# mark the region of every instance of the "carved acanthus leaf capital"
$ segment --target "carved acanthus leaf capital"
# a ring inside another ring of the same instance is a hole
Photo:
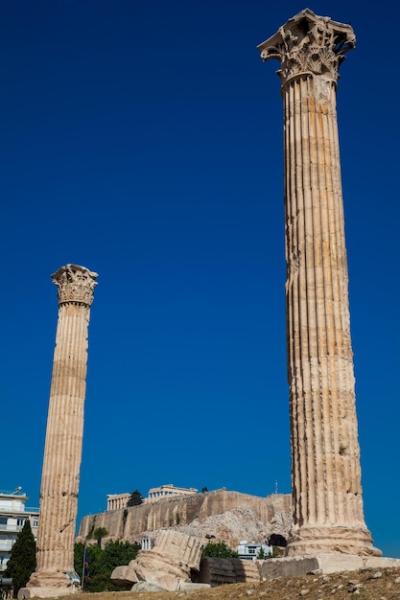
[[[67,264],[59,269],[57,272],[52,275],[52,280],[58,289],[58,304],[71,303],[83,304],[87,306],[91,305],[93,301],[94,289],[97,284],[96,280],[98,276],[98,274],[78,265],[72,264]]]
[[[292,18],[284,25],[270,38],[258,46],[263,60],[276,59],[281,60],[281,68],[278,72],[283,85],[289,80],[298,75],[305,74],[311,74],[320,76],[327,80],[337,81],[339,67],[347,52],[355,47],[355,35],[351,26],[334,21],[327,17],[319,16],[309,9],[305,9]]]

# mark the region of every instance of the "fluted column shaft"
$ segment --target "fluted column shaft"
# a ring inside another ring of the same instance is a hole
[[[300,539],[290,547],[297,552],[296,544],[308,551],[310,544],[344,547],[348,537],[351,545],[370,541],[363,514],[359,451],[354,389],[353,359],[350,336],[347,263],[345,243],[336,112],[336,85],[332,82],[321,82],[311,74],[290,80],[283,90],[285,121],[286,221],[288,361],[290,398],[293,471],[294,537]],[[342,526],[346,531],[323,531]]]
[[[87,361],[87,336],[90,310],[88,306],[71,303],[60,305],[59,311],[53,369],[41,489],[41,514],[38,539],[37,571],[73,571],[73,544],[77,511],[77,503],[83,432]]]
[[[293,528],[288,547],[288,555],[312,554],[323,552],[343,552],[361,555],[380,554],[372,545],[371,536],[364,522],[354,384],[353,357],[351,345],[348,294],[348,280],[336,106],[336,89],[339,66],[346,52],[356,45],[352,27],[316,15],[307,9],[291,19],[260,47],[262,59],[277,58],[281,63],[280,73],[284,108],[286,246],[287,273],[286,292],[287,309],[288,377],[290,389],[293,507]]]
[[[66,265],[53,275],[53,282],[57,285],[59,309],[46,434],[40,497],[40,518],[37,545],[37,566],[28,583],[28,592],[22,590],[20,597],[40,596],[46,597],[50,594],[49,589],[54,591],[54,595],[58,595],[57,588],[62,588],[64,594],[74,590],[68,574],[74,571],[74,558],[73,554],[83,434],[88,345],[88,328],[90,311],[97,274],[77,265]]]

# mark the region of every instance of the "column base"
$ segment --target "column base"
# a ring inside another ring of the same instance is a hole
[[[400,568],[400,559],[374,556],[362,556],[339,553],[323,553],[316,555],[311,555],[270,559],[260,562],[260,571],[262,578],[291,577],[300,577],[311,573],[321,575],[350,571],[356,571],[364,569],[369,569]]]
[[[373,546],[371,535],[369,531],[365,528],[354,528],[342,526],[334,527],[301,527],[296,530],[292,530],[287,549],[287,556],[292,557],[307,555],[316,555],[330,553],[334,553],[359,556],[373,556],[378,557],[382,555],[381,551]]]
[[[19,590],[18,595],[18,600],[23,600],[36,597],[39,598],[54,598],[67,595],[81,591],[80,585],[78,585],[79,578],[75,573],[71,573],[71,577],[66,573],[58,571],[52,572],[36,572],[32,574],[26,587]]]

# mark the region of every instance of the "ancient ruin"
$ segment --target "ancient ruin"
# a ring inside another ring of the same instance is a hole
[[[220,585],[225,585],[239,583],[251,583],[256,584],[261,581],[261,577],[260,566],[263,561],[252,560],[236,558],[219,558],[203,557],[200,564],[200,572],[194,576],[195,581],[202,583],[206,583],[213,587]]]
[[[41,515],[37,543],[37,570],[32,575],[27,587],[20,590],[19,598],[36,597],[53,597],[75,592],[73,555],[83,431],[83,422],[86,382],[89,317],[97,275],[84,267],[68,264],[57,271],[52,277],[53,283],[57,286],[59,310],[46,435],[40,498]]]
[[[191,570],[199,571],[202,552],[207,540],[188,535],[171,530],[167,530],[160,533],[156,538],[154,546],[151,550],[140,551],[136,559],[131,561],[128,566],[117,567],[112,574],[112,580],[132,583],[134,587],[137,583],[144,582],[162,590],[174,591],[191,587]]]
[[[294,525],[288,548],[289,556],[327,552],[347,553],[357,555],[381,555],[374,547],[364,520],[354,386],[353,357],[351,345],[348,294],[348,280],[336,107],[336,87],[339,75],[338,70],[347,52],[355,47],[355,37],[352,27],[315,14],[306,8],[281,27],[277,33],[259,46],[263,60],[278,59],[284,108],[286,240],[287,278],[286,286],[287,306],[288,366],[290,393]]]
[[[259,581],[261,577],[303,574],[312,571],[326,572],[399,565],[399,561],[380,558],[364,520],[348,297],[348,280],[336,107],[336,89],[340,66],[347,52],[356,46],[352,27],[318,15],[307,9],[296,15],[259,47],[263,60],[278,59],[284,108],[286,241],[287,279],[286,284],[293,493],[291,507],[289,497],[278,494],[262,499],[223,490],[203,495],[193,490],[183,497],[172,497],[173,490],[157,489],[150,503],[127,508],[127,493],[109,497],[109,511],[83,518],[79,540],[87,542],[97,527],[106,527],[106,539],[137,541],[143,536],[151,538],[148,549],[139,552],[136,560],[113,570],[113,580],[131,583],[135,589],[190,590],[196,577],[212,585],[230,581]],[[52,276],[58,291],[59,310],[41,486],[41,513],[37,552],[37,569],[18,598],[63,596],[78,590],[73,564],[73,552],[82,443],[87,363],[88,327],[97,274],[81,266],[67,264]],[[248,564],[238,559],[206,559],[201,569],[201,555],[208,538],[223,540],[233,547],[244,537],[243,530],[263,540],[273,534],[288,538],[287,557]],[[293,523],[287,512],[293,510]]]

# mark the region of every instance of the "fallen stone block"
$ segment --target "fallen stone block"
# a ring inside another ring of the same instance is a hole
[[[176,591],[181,583],[185,582],[190,583],[191,572],[200,568],[201,555],[206,540],[171,530],[166,530],[156,537],[152,550],[140,551],[136,559],[132,561],[124,568],[118,567],[112,572],[111,579],[119,581],[131,581],[137,586],[136,582],[146,582],[167,591]]]
[[[139,581],[135,572],[129,565],[125,566],[120,566],[115,568],[111,574],[111,578],[114,582],[119,583],[129,583],[133,584]]]
[[[56,598],[66,596],[76,592],[80,591],[79,588],[65,587],[54,588],[50,587],[26,587],[20,589],[18,593],[18,600],[28,600],[34,598]]]
[[[259,583],[261,578],[258,566],[255,561],[248,560],[244,560],[237,558],[218,558],[206,557],[201,560],[200,571],[198,581],[202,583],[206,583],[213,587],[215,586],[238,583]]]
[[[206,589],[208,589],[212,586],[208,585],[210,584],[202,583],[180,582],[178,585],[177,591],[191,592]]]
[[[150,582],[142,581],[133,586],[132,591],[132,592],[136,593],[145,592],[161,592],[166,591],[161,587],[151,583]]]
[[[271,578],[293,576],[301,576],[318,573],[323,575],[335,573],[368,569],[374,569],[394,567],[400,567],[400,559],[387,558],[370,556],[360,556],[342,553],[327,553],[318,555],[307,555],[295,557],[288,557],[259,561],[260,565],[260,570],[262,578]]]

